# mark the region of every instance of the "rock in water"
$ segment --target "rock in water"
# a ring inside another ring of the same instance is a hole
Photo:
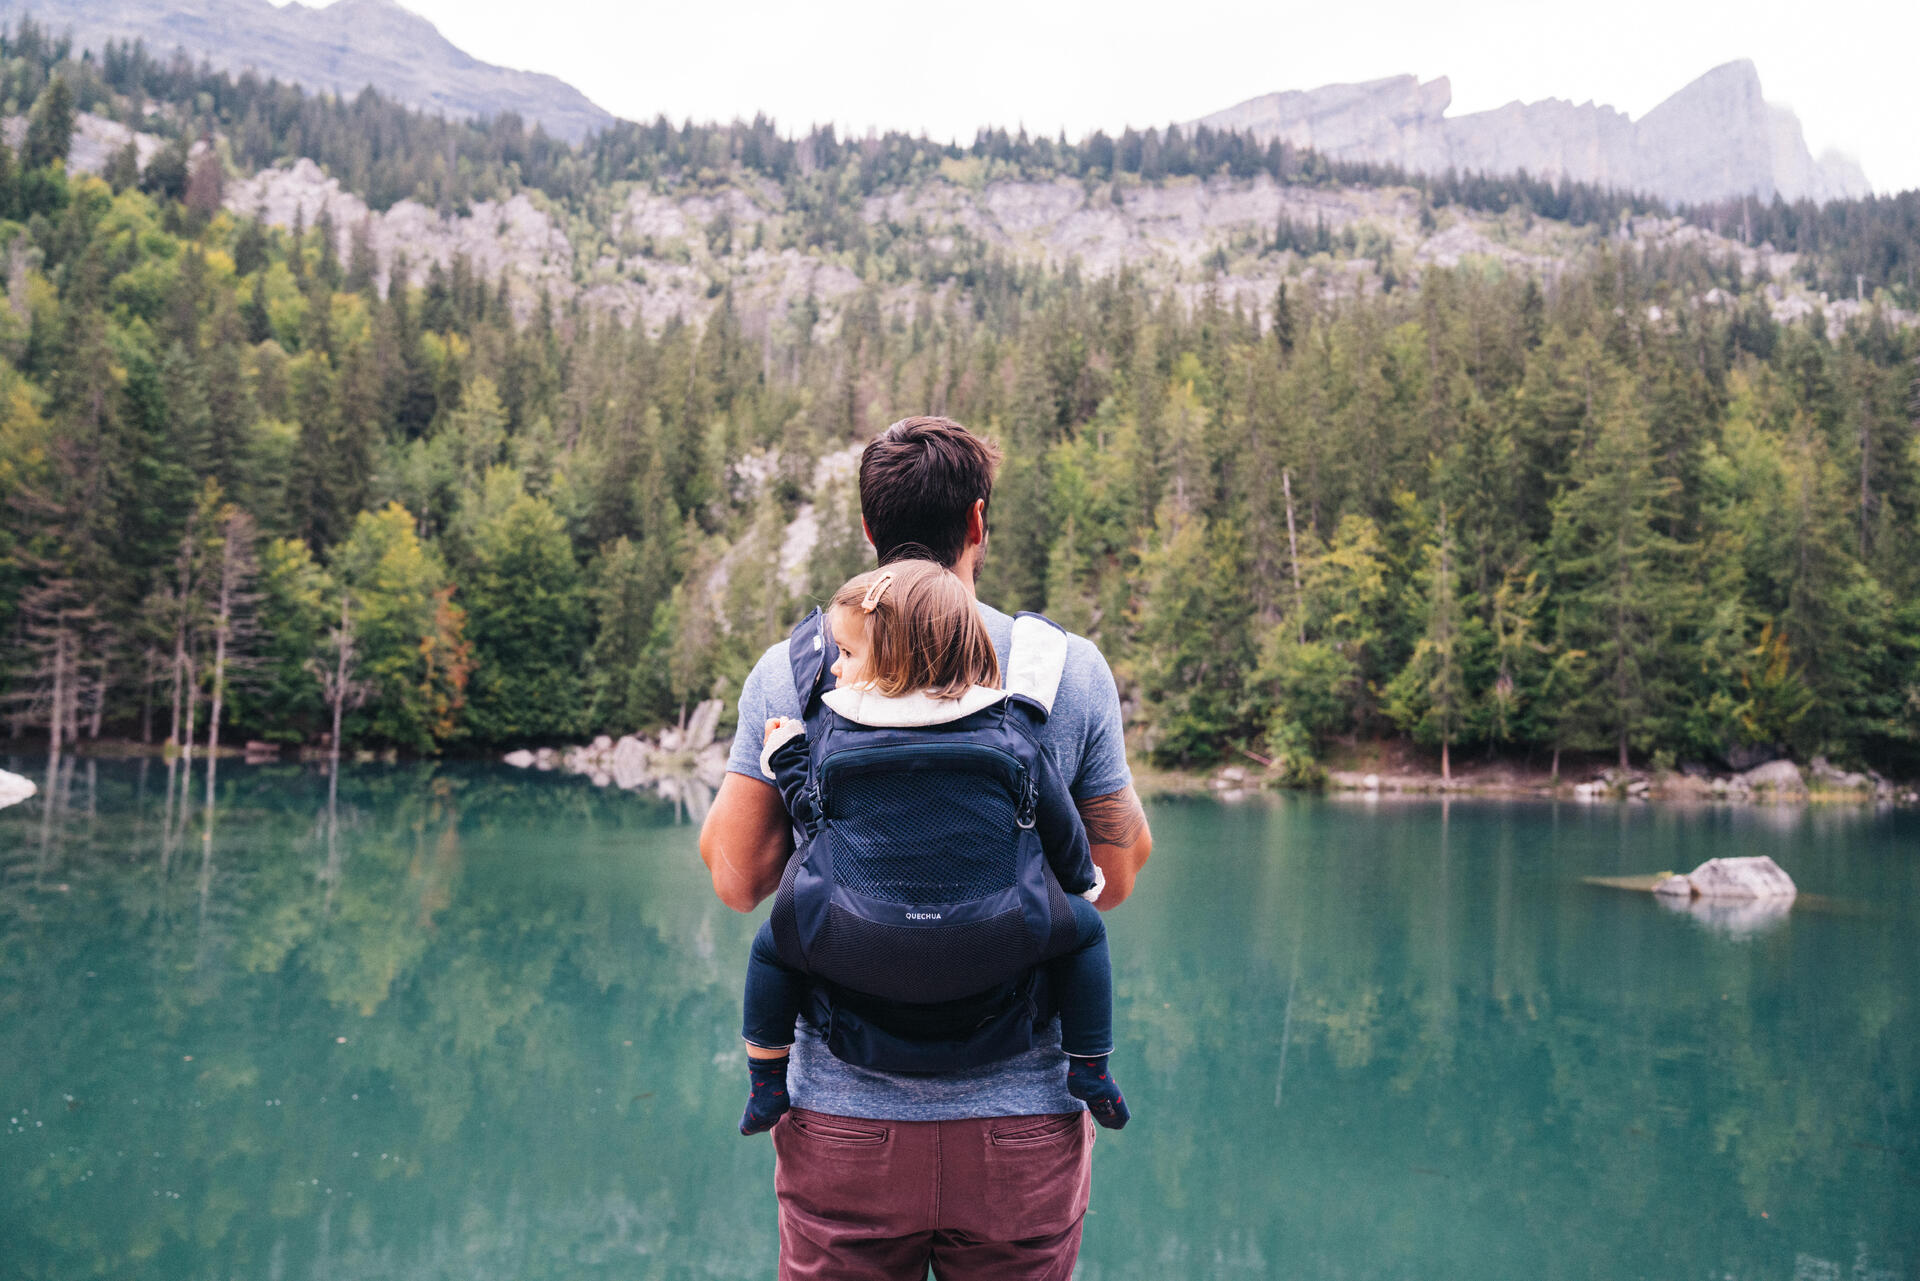
[[[1673,876],[1656,886],[1654,892],[1663,896],[1720,900],[1762,900],[1790,903],[1797,894],[1797,888],[1789,875],[1768,856],[1713,859],[1702,864],[1689,874]]]
[[[37,793],[37,786],[30,779],[0,769],[0,809],[25,801]]]
[[[535,758],[533,752],[523,749],[508,752],[503,758],[505,764],[518,768],[527,768],[534,764]]]
[[[1653,887],[1659,901],[1670,910],[1686,914],[1714,931],[1734,937],[1753,936],[1786,920],[1798,892],[1790,877],[1767,856],[1708,860],[1689,874],[1673,876]]]

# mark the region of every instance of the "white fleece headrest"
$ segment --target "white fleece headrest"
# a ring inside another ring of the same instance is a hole
[[[826,706],[846,719],[865,726],[882,728],[921,727],[948,723],[998,703],[1008,697],[1008,691],[975,685],[955,699],[940,699],[923,690],[892,697],[884,696],[866,686],[844,686],[828,691],[821,697]]]
[[[1050,714],[1062,679],[1067,649],[1067,634],[1045,619],[1032,616],[1017,616],[1013,623],[1011,648],[1005,685],[1007,692],[1031,698]]]

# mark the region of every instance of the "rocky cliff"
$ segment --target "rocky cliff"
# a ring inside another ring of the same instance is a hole
[[[1445,76],[1422,84],[1412,76],[1266,95],[1209,115],[1196,123],[1245,130],[1311,148],[1336,159],[1393,163],[1415,172],[1438,173],[1449,168],[1501,173],[1523,169],[1537,176],[1565,177],[1682,202],[1700,202],[1744,195],[1822,200],[1869,194],[1871,187],[1856,162],[1833,153],[1812,157],[1793,112],[1765,101],[1755,65],[1745,59],[1714,68],[1635,121],[1612,107],[1554,99],[1450,117],[1451,87]]]
[[[412,106],[458,118],[515,113],[573,141],[612,122],[611,115],[556,77],[495,66],[472,58],[443,37],[434,25],[391,0],[341,0],[322,9],[294,3],[280,9],[267,0],[0,0],[0,20],[12,26],[28,16],[57,32],[71,31],[77,47],[97,51],[110,39],[141,39],[155,55],[169,56],[177,47],[235,73],[249,68],[268,76],[350,96],[369,84]]]
[[[1795,282],[1796,258],[1767,245],[1749,246],[1672,217],[1639,217],[1618,228],[1575,227],[1515,211],[1501,217],[1448,207],[1429,222],[1414,189],[1283,186],[1260,174],[1251,180],[1177,178],[1158,184],[1085,185],[1069,179],[958,184],[937,178],[865,199],[859,214],[868,225],[907,229],[937,252],[949,252],[962,237],[1019,261],[1077,266],[1092,277],[1128,270],[1194,304],[1207,294],[1255,312],[1268,306],[1280,282],[1330,298],[1384,288],[1386,271],[1411,281],[1427,268],[1477,261],[1550,279],[1608,234],[1643,248],[1697,246],[1716,258],[1737,257],[1746,276],[1767,276],[1764,292],[1776,320],[1785,323],[1820,313],[1843,325],[1872,305],[1820,295]],[[762,180],[657,191],[648,185],[619,184],[591,215],[571,216],[534,191],[477,203],[462,215],[444,215],[410,200],[376,212],[307,159],[228,183],[227,209],[285,227],[331,215],[343,260],[362,225],[378,260],[380,284],[403,252],[413,281],[463,255],[484,280],[506,275],[517,312],[529,315],[543,292],[561,306],[573,301],[656,333],[674,319],[699,323],[728,299],[747,333],[758,338],[813,313],[820,337],[833,331],[851,300],[869,288],[885,315],[908,323],[923,299],[920,285],[861,275],[842,252],[779,243],[787,212],[779,189]],[[1282,217],[1298,225],[1324,225],[1344,242],[1334,253],[1273,252],[1265,242]],[[705,232],[724,212],[737,234],[717,243]],[[114,126],[82,116],[82,131],[103,133]],[[936,303],[958,286],[948,280],[933,287]],[[1907,312],[1886,311],[1891,324],[1915,323]],[[1701,301],[1714,307],[1728,302],[1716,289]],[[95,146],[87,160],[104,164],[105,146]],[[75,149],[75,168],[93,168]]]

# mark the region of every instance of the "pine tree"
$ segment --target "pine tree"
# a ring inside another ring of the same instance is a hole
[[[1468,649],[1474,644],[1477,621],[1467,614],[1460,601],[1456,544],[1444,503],[1440,507],[1434,542],[1427,548],[1426,584],[1420,611],[1425,626],[1409,660],[1388,688],[1388,712],[1396,723],[1422,741],[1440,746],[1443,783],[1451,781],[1450,750],[1474,709],[1466,681]]]
[[[75,104],[72,90],[65,76],[56,74],[33,105],[22,149],[22,165],[29,170],[67,161],[75,120]]]
[[[624,536],[602,550],[593,591],[596,618],[595,639],[587,661],[589,726],[621,734],[666,717],[671,705],[667,656],[657,648],[658,617],[664,610],[673,585],[672,548],[664,548],[655,540],[635,543]]]
[[[1218,757],[1226,738],[1242,728],[1240,685],[1250,661],[1247,628],[1251,620],[1242,586],[1244,572],[1238,540],[1231,527],[1215,531],[1203,516],[1183,516],[1170,499],[1141,558],[1134,655],[1129,665],[1150,713],[1149,751],[1159,760],[1184,764],[1207,762]]]
[[[479,529],[466,575],[467,637],[471,644],[474,666],[465,715],[466,731],[482,742],[541,741],[578,733],[585,725],[580,669],[587,638],[587,601],[570,543],[558,515],[547,500],[522,493]]]
[[[1628,768],[1630,748],[1646,748],[1657,740],[1675,694],[1673,672],[1683,661],[1674,643],[1683,619],[1685,596],[1675,571],[1682,546],[1659,531],[1675,482],[1656,473],[1647,426],[1630,385],[1619,384],[1600,403],[1589,443],[1574,461],[1568,489],[1555,505],[1551,548],[1555,592],[1565,607],[1558,636],[1563,647],[1586,654],[1588,680],[1575,702],[1587,706],[1614,746],[1621,769]]]

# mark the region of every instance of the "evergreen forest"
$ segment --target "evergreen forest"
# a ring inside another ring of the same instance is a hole
[[[1058,141],[984,132],[970,153],[908,138],[782,137],[768,121],[720,127],[622,125],[573,149],[511,119],[453,124],[362,94],[348,101],[116,49],[82,59],[27,24],[0,47],[1,94],[29,117],[20,147],[0,150],[0,678],[6,733],[179,745],[255,739],[419,754],[476,752],[656,726],[712,695],[730,699],[762,647],[865,560],[845,451],[907,413],[947,413],[1005,447],[981,596],[1005,609],[1043,609],[1109,654],[1140,750],[1164,765],[1200,765],[1253,752],[1307,783],[1341,743],[1401,734],[1445,754],[1588,755],[1663,767],[1777,751],[1920,775],[1920,338],[1876,308],[1848,326],[1774,322],[1756,281],[1703,250],[1646,251],[1605,239],[1549,279],[1470,259],[1382,290],[1281,289],[1258,313],[1207,294],[1190,303],[1128,271],[1097,278],[986,254],[920,263],[918,303],[905,314],[868,288],[828,326],[744,316],[726,293],[706,323],[627,328],[591,308],[523,297],[457,259],[410,286],[326,223],[275,229],[220,206],[226,174],[308,154],[377,206],[409,195],[445,209],[526,186],[567,207],[616,181],[693,182],[741,169],[782,185],[787,238],[865,255],[858,193],[928,179],[948,160],[1075,176],[1269,173],[1282,182],[1413,184],[1423,199],[1605,224],[1646,202],[1528,179],[1348,172],[1309,154],[1206,131]],[[1840,205],[1685,211],[1706,226],[1746,221],[1805,254],[1809,276],[1911,305],[1920,208],[1913,193]],[[132,147],[97,178],[63,166],[77,110],[118,117],[173,140],[143,167]],[[803,559],[790,552],[795,520],[818,531]]]

